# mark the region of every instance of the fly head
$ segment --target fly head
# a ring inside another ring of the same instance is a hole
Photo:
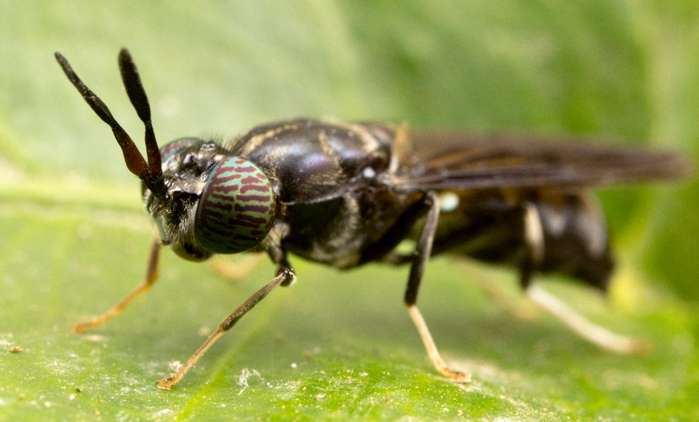
[[[276,201],[270,180],[256,165],[245,159],[228,154],[226,150],[214,142],[193,138],[183,138],[165,145],[161,150],[163,161],[163,175],[168,194],[164,201],[144,186],[143,192],[146,206],[158,225],[162,240],[169,244],[178,255],[189,260],[203,260],[215,253],[237,253],[256,247],[263,241],[270,229],[275,216]]]
[[[217,253],[237,253],[258,246],[264,239],[272,226],[276,209],[276,200],[271,183],[263,171],[250,161],[230,155],[224,148],[214,142],[195,138],[182,138],[158,147],[151,120],[150,106],[136,67],[128,51],[122,48],[118,61],[123,82],[131,102],[145,126],[146,161],[131,138],[115,119],[103,101],[82,82],[63,55],[55,53],[56,59],[70,81],[101,120],[109,125],[122,151],[127,168],[142,181],[142,192],[146,207],[158,226],[162,243],[171,246],[174,252],[187,260],[202,261]]]

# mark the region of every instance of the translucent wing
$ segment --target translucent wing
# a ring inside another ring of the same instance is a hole
[[[446,133],[417,133],[412,136],[414,153],[400,168],[392,181],[396,189],[405,190],[515,188],[566,187],[581,187],[669,179],[685,176],[691,172],[692,167],[689,161],[673,153],[587,143],[559,142],[531,137],[496,136],[476,136]]]

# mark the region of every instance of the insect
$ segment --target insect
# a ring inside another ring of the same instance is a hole
[[[160,248],[169,245],[176,254],[188,260],[201,261],[215,255],[263,250],[277,267],[275,276],[224,319],[181,368],[157,383],[161,389],[171,389],[224,333],[278,286],[290,286],[297,278],[288,258],[289,253],[344,270],[373,262],[410,266],[404,302],[435,369],[453,381],[467,382],[470,374],[449,367],[440,354],[416,302],[428,258],[439,253],[514,266],[519,271],[521,284],[528,296],[582,336],[603,347],[620,352],[637,351],[643,344],[590,323],[531,281],[533,274],[553,272],[571,276],[604,291],[613,267],[605,221],[588,189],[616,183],[676,178],[690,173],[690,164],[675,154],[569,143],[526,142],[508,137],[479,137],[445,133],[411,133],[406,127],[367,122],[345,124],[306,119],[287,120],[259,126],[225,144],[193,137],[179,138],[159,148],[154,134],[149,103],[131,54],[123,48],[118,57],[121,76],[129,98],[145,128],[146,159],[100,98],[84,84],[61,53],[54,54],[62,70],[91,108],[112,130],[129,171],[142,181],[143,200],[160,233],[152,244],[145,281],[111,309],[96,318],[73,327],[78,333],[97,327],[124,310],[133,299],[148,290],[156,281]],[[414,251],[405,255],[396,251],[398,244],[407,239],[415,240]]]

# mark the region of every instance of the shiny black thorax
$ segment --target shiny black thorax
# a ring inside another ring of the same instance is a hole
[[[424,193],[398,193],[382,180],[395,169],[398,157],[394,154],[395,130],[385,126],[369,124],[340,124],[301,119],[260,126],[228,143],[226,147],[232,154],[242,157],[258,165],[273,181],[275,193],[279,202],[278,221],[287,229],[282,245],[288,251],[311,260],[342,268],[350,268],[389,252],[408,234],[411,227],[404,220],[413,213]]]

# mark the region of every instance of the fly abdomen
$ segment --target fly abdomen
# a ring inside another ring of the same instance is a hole
[[[555,272],[565,274],[582,280],[602,290],[606,290],[614,264],[609,245],[609,236],[605,219],[600,211],[596,199],[586,194],[566,194],[545,196],[535,203],[543,232],[543,259],[533,267],[542,272]]]
[[[493,190],[442,194],[442,199],[453,206],[443,208],[438,231],[434,243],[433,254],[446,252],[471,258],[488,263],[508,265],[522,270],[522,282],[526,286],[532,273],[556,273],[574,277],[603,290],[607,287],[609,277],[613,268],[613,259],[610,253],[606,223],[594,199],[581,192],[506,192]],[[455,195],[458,199],[454,207]]]

